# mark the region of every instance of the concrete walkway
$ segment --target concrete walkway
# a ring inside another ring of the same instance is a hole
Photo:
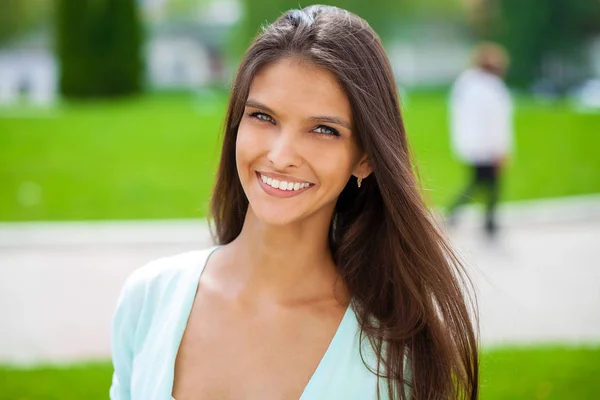
[[[210,244],[207,228],[203,222],[185,221],[0,224],[0,363],[62,362],[108,357],[110,320],[123,281],[136,268],[155,258],[204,247]],[[477,225],[477,209],[467,209],[461,226],[448,234],[467,261],[478,295],[483,344],[546,342],[600,342],[600,197],[593,196],[571,200],[514,204],[503,208],[502,217],[504,228],[498,242],[494,246],[481,237]]]

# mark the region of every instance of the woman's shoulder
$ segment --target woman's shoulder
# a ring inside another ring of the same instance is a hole
[[[171,293],[180,286],[188,283],[194,284],[189,280],[200,274],[210,254],[214,248],[201,249],[160,258],[152,261],[136,269],[129,275],[124,284],[122,290],[119,303],[136,303],[139,307],[141,302],[146,303],[155,299]]]
[[[149,262],[133,271],[127,279],[126,286],[144,286],[163,285],[183,277],[202,268],[213,248],[206,248],[208,249],[197,250],[159,258]]]

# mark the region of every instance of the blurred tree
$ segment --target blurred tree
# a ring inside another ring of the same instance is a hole
[[[24,11],[24,2],[16,0],[4,0],[0,4],[0,44],[2,44],[13,37],[20,29],[22,23]]]
[[[583,46],[592,33],[600,31],[600,2],[596,0],[546,0],[542,2],[538,0],[480,0],[474,2],[479,8],[479,16],[477,32],[481,38],[497,40],[506,46],[512,58],[512,66],[509,72],[509,81],[516,86],[526,87],[543,77],[549,79],[558,91],[565,91],[572,83],[578,73],[572,70],[582,71],[581,67],[584,63]]]
[[[4,45],[30,29],[35,28],[42,24],[49,18],[51,3],[46,0],[0,0],[0,46]]]
[[[65,97],[100,97],[126,95],[139,92],[141,88],[142,63],[141,56],[141,27],[136,0],[57,0],[56,42],[61,69],[60,78],[60,90]]]
[[[167,14],[172,17],[183,17],[181,16],[189,17],[191,13],[195,13],[205,5],[209,0],[169,0],[165,5]]]

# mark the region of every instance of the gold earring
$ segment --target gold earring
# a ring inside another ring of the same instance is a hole
[[[357,183],[359,189],[360,188],[362,183],[362,177],[359,176],[357,179]]]

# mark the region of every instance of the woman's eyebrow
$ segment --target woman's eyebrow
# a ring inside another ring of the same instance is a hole
[[[271,114],[276,114],[274,111],[267,106],[257,101],[250,99],[249,98],[246,102],[246,107],[249,107],[261,109]]]
[[[317,122],[325,123],[329,123],[336,124],[342,126],[351,131],[352,129],[350,123],[341,118],[333,116],[314,116],[316,117],[311,117],[310,120]]]

